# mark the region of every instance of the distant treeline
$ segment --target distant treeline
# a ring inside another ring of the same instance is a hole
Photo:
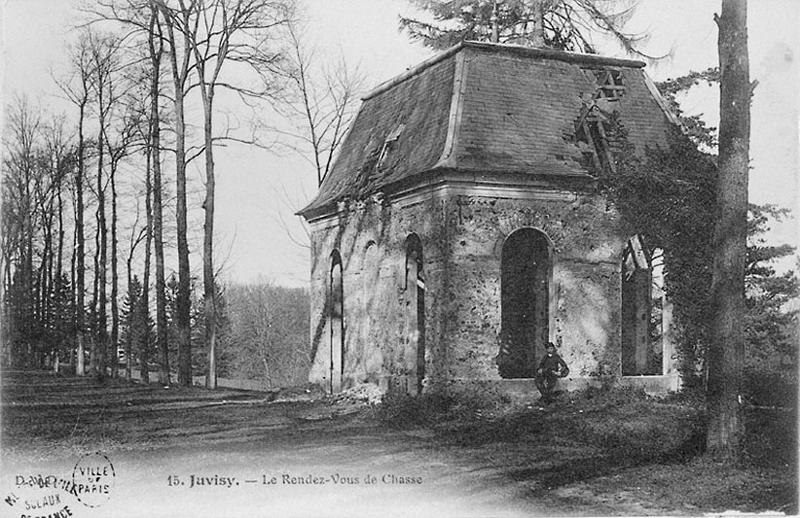
[[[306,289],[289,288],[267,284],[232,284],[223,293],[224,304],[223,323],[221,327],[218,373],[220,377],[263,380],[269,387],[283,387],[303,384],[307,382],[310,365],[309,312],[309,295]],[[204,371],[203,366],[197,365],[200,371]],[[201,360],[205,360],[205,355],[200,355]]]
[[[306,382],[310,365],[309,316],[309,298],[307,289],[284,287],[265,282],[246,284],[232,284],[218,289],[218,329],[219,343],[217,372],[220,377],[263,381],[270,387],[300,386]],[[74,342],[74,307],[69,279],[65,277],[55,281],[47,304],[19,296],[13,285],[7,301],[4,328],[7,340],[3,349],[3,366],[21,368],[54,368],[57,357],[61,369],[74,369],[77,351]],[[120,338],[117,356],[118,373],[125,368],[129,356],[132,369],[153,371],[158,368],[157,362],[151,362],[144,370],[140,358],[155,358],[154,323],[150,311],[141,311],[142,288],[138,277],[134,276],[128,293],[122,301],[120,315]],[[207,356],[202,346],[205,334],[202,299],[199,291],[192,286],[191,339],[193,345],[192,366],[193,375],[204,375],[207,371]],[[166,285],[168,338],[170,365],[178,366],[177,328],[175,320],[177,280],[172,276]],[[21,318],[28,311],[33,311],[34,318]]]

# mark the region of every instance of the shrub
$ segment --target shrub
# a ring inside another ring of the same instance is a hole
[[[431,425],[448,421],[462,421],[467,422],[508,410],[511,406],[511,400],[507,395],[477,387],[457,392],[453,394],[433,393],[425,393],[419,396],[411,396],[406,394],[390,392],[384,395],[383,399],[377,410],[377,417],[381,420],[400,427],[423,425]]]
[[[618,406],[623,404],[650,400],[651,398],[641,387],[620,386],[608,383],[604,383],[599,387],[590,386],[585,389],[577,391],[573,393],[571,399],[576,402],[587,401],[591,401],[594,406],[603,405],[609,405]]]
[[[745,368],[743,390],[744,396],[749,403],[760,406],[772,406],[788,408],[796,408],[798,401],[798,385],[796,372],[770,370],[754,367]]]
[[[440,420],[453,406],[455,402],[453,398],[438,394],[424,394],[420,396],[411,396],[406,394],[390,392],[384,395],[381,403],[377,408],[376,417],[382,421],[397,427],[408,427],[427,424],[432,424]]]

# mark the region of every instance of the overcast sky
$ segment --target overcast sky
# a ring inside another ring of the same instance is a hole
[[[217,254],[228,280],[249,281],[268,279],[287,285],[305,285],[309,272],[308,251],[294,243],[287,233],[286,226],[298,237],[303,232],[293,213],[315,194],[314,171],[302,160],[290,154],[233,146],[218,151]],[[773,203],[799,211],[798,182],[798,102],[800,95],[800,55],[800,0],[759,0],[750,2],[749,27],[751,78],[759,81],[752,106],[751,179],[751,202]],[[323,53],[332,56],[341,53],[349,63],[360,66],[370,87],[404,71],[432,53],[397,32],[398,14],[411,12],[405,0],[304,0],[304,8],[310,34]],[[78,0],[1,0],[3,8],[3,62],[2,73],[4,105],[16,93],[23,93],[57,112],[70,109],[60,101],[49,72],[63,70],[64,43],[74,36],[69,27],[79,19],[75,9]],[[641,0],[629,30],[651,34],[644,48],[652,55],[671,53],[670,57],[647,67],[648,72],[656,81],[717,65],[717,31],[712,14],[719,9],[719,0]],[[683,104],[690,113],[704,113],[712,126],[718,123],[718,88],[698,88]],[[771,240],[798,245],[797,218],[774,227]],[[623,56],[621,51],[598,41],[603,54]],[[201,211],[195,211],[191,218],[197,229],[201,229]],[[197,163],[190,171],[199,186],[201,172]],[[200,206],[200,192],[191,193],[189,203]],[[193,270],[199,271],[200,256],[193,256]],[[199,241],[194,241],[193,251],[199,250]]]

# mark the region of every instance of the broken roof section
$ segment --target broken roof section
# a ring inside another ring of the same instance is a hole
[[[511,173],[517,182],[527,179],[591,179],[592,167],[599,163],[597,142],[592,143],[584,122],[603,120],[602,114],[613,112],[628,131],[628,138],[637,150],[666,141],[667,127],[675,122],[638,61],[500,44],[464,42],[430,59],[383,84],[364,97],[362,105],[329,175],[325,178],[315,199],[299,213],[310,219],[328,213],[340,199],[362,199],[379,192],[390,193],[443,180],[477,182]]]

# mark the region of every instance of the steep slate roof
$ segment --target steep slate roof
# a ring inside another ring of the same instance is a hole
[[[586,158],[587,150],[595,149],[577,141],[578,122],[596,102],[601,109],[612,105],[636,150],[643,150],[646,145],[664,144],[668,126],[677,122],[668,111],[654,86],[644,73],[643,62],[508,45],[464,42],[426,61],[368,93],[331,169],[314,200],[298,213],[309,219],[328,212],[337,201],[348,198],[359,199],[381,191],[388,192],[441,178],[474,181],[504,173],[523,179],[592,179]],[[599,86],[603,79],[622,93],[617,101],[596,100],[606,94]],[[611,81],[606,71],[615,71]]]

